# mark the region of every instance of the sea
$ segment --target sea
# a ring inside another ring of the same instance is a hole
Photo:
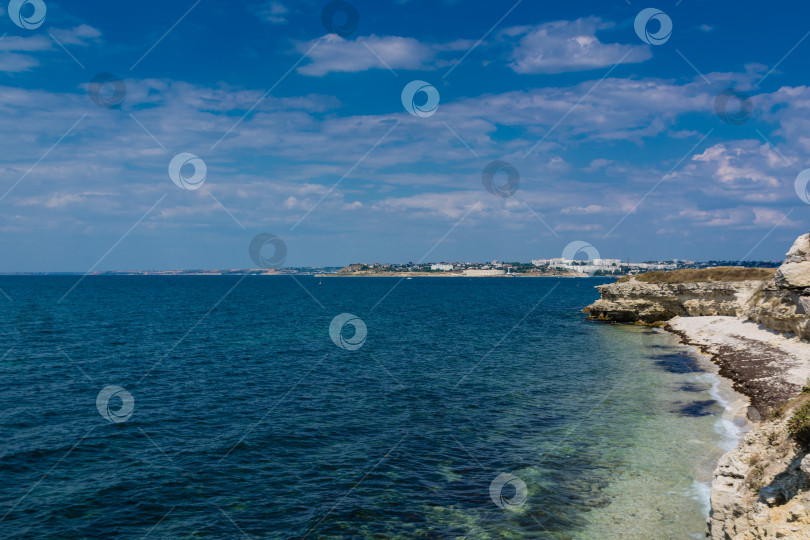
[[[0,276],[0,538],[387,538],[696,539],[705,536],[710,476],[717,458],[737,442],[726,411],[735,396],[708,361],[661,329],[588,322],[582,308],[598,298],[599,278],[519,278],[244,276]]]

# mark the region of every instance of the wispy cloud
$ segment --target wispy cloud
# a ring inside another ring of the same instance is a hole
[[[510,56],[510,66],[515,72],[524,74],[541,73],[550,74],[595,69],[612,66],[618,62],[627,63],[640,63],[652,57],[649,47],[645,45],[633,45],[613,43],[603,43],[596,35],[598,30],[611,28],[612,24],[595,17],[590,17],[569,21],[556,21],[533,26],[512,27],[503,31],[502,36],[516,42]]]
[[[425,69],[433,61],[438,50],[413,38],[393,36],[366,36],[356,39],[345,39],[335,34],[330,34],[322,38],[321,44],[309,53],[310,62],[297,69],[300,74],[319,77],[334,72],[358,72],[373,69]],[[312,48],[312,42],[298,43],[297,50],[302,53]]]
[[[82,24],[72,28],[68,29],[53,28],[50,32],[64,45],[87,46],[94,42],[100,40],[102,34],[100,30],[86,24]]]
[[[287,17],[289,13],[289,9],[281,2],[276,0],[269,0],[271,1],[266,1],[259,5],[256,11],[257,16],[264,21],[273,24],[285,24],[288,22]]]

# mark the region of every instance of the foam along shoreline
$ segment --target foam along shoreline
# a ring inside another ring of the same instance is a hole
[[[810,341],[810,318],[810,237],[810,233],[798,237],[786,255],[785,260],[772,276],[751,269],[727,267],[687,272],[679,271],[644,275],[597,287],[601,298],[584,309],[594,321],[661,326],[679,336],[682,341],[699,349],[714,361],[721,376],[733,382],[733,388],[749,398],[752,406],[732,405],[724,415],[723,429],[729,429],[740,438],[737,446],[720,457],[711,482],[708,536],[713,540],[753,540],[775,538],[810,539],[810,447],[804,434],[810,429],[808,410],[810,403]]]
[[[772,409],[774,402],[781,403],[796,395],[795,382],[810,374],[810,342],[780,334],[755,323],[728,316],[699,316],[695,317],[674,317],[663,328],[678,338],[681,343],[692,348],[694,354],[702,358],[707,372],[704,379],[711,387],[708,393],[724,410],[714,429],[723,440],[718,443],[720,452],[707,455],[702,468],[696,475],[696,486],[706,516],[710,518],[712,482],[721,459],[736,449],[749,432],[753,431]],[[767,372],[766,376],[758,377]]]
[[[665,328],[679,336],[684,343],[695,346],[710,357],[720,368],[719,374],[732,381],[735,390],[747,396],[761,417],[797,395],[810,376],[810,342],[775,332],[756,323],[729,316],[700,316],[696,317],[676,317],[669,320]]]
[[[786,426],[791,411],[781,412],[801,391],[801,383],[810,377],[810,343],[797,337],[774,332],[756,323],[728,316],[673,317],[664,328],[679,336],[683,342],[697,347],[718,365],[721,376],[732,381],[734,389],[751,397],[751,408],[744,403],[727,403],[721,429],[737,439],[719,459],[712,478],[710,492],[709,537],[715,540],[755,540],[771,538],[810,539],[810,455],[799,449],[787,434]]]
[[[698,358],[700,367],[706,371],[698,376],[697,380],[707,385],[709,397],[722,408],[723,412],[714,425],[714,430],[719,439],[703,441],[707,449],[707,453],[696,468],[692,495],[698,499],[703,509],[703,515],[708,519],[711,509],[711,489],[714,472],[721,457],[738,446],[742,439],[756,424],[748,419],[751,402],[748,397],[735,388],[735,381],[720,374],[721,368],[714,357],[706,352],[699,344],[690,340],[686,332],[664,328],[670,334]]]

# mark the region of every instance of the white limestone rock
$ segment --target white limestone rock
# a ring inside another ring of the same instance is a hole
[[[798,263],[810,260],[810,233],[799,236],[795,241],[793,245],[787,253],[784,263]]]
[[[804,261],[793,263],[785,263],[780,266],[774,277],[776,285],[781,288],[803,288],[810,287],[810,261]]]

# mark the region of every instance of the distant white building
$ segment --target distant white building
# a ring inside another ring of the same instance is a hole
[[[561,258],[553,258],[549,259],[540,259],[532,260],[532,263],[536,266],[542,266],[547,265],[554,266],[569,265],[574,262],[580,262],[584,263],[588,261],[574,261],[569,259]]]
[[[438,264],[432,264],[431,266],[431,270],[434,271],[452,271],[455,267],[451,264],[440,263]]]
[[[548,266],[556,269],[585,274],[592,274],[598,271],[611,272],[618,270],[621,265],[621,259],[608,259],[596,258],[592,260],[584,260],[582,261],[563,258],[554,258],[550,259],[540,259],[532,260],[532,264],[536,266]]]
[[[580,273],[592,274],[598,271],[607,272],[611,273],[619,269],[623,266],[636,271],[642,270],[646,271],[653,270],[667,270],[674,269],[678,266],[674,264],[650,263],[624,263],[619,259],[611,259],[595,258],[591,260],[580,261],[561,258],[554,258],[552,259],[536,259],[531,261],[534,266],[546,266],[557,269]]]
[[[615,266],[621,266],[621,259],[608,259],[596,258],[589,262],[593,265],[606,267]]]

